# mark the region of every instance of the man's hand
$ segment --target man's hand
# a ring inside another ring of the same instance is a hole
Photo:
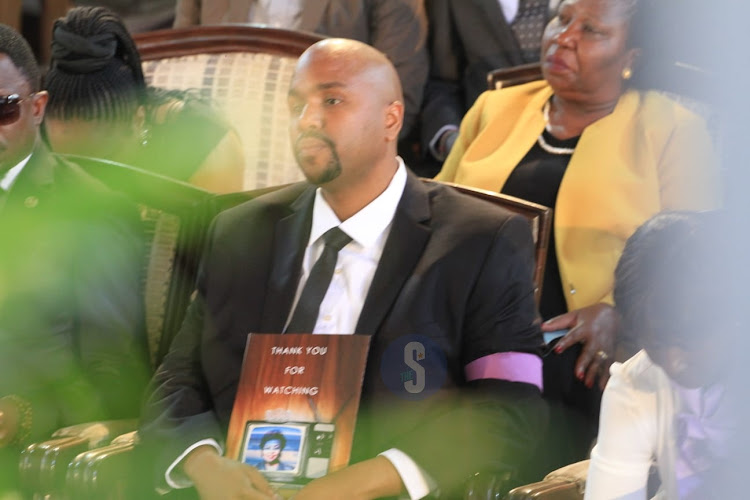
[[[14,441],[19,429],[20,411],[16,404],[12,401],[6,398],[0,398],[0,448],[7,446]]]
[[[366,500],[384,497],[395,496],[401,493],[403,487],[400,476],[389,460],[381,456],[358,463],[311,482],[293,496],[291,500]]]
[[[542,324],[542,331],[553,331],[567,328],[571,330],[555,345],[555,351],[559,354],[574,344],[579,343],[583,344],[583,349],[576,363],[575,374],[578,379],[584,381],[588,387],[592,387],[598,377],[600,386],[603,390],[609,377],[609,368],[613,361],[615,342],[615,337],[619,322],[618,315],[612,306],[604,303],[600,303],[572,311],[548,320]]]
[[[183,465],[183,471],[192,481],[202,500],[231,500],[235,499],[262,500],[277,498],[275,493],[260,472],[249,466],[233,460],[220,456],[214,447],[208,446],[201,446],[192,451],[185,459]]]

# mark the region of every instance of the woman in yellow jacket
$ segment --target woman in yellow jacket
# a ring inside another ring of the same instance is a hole
[[[575,366],[575,376],[591,388],[598,377],[603,388],[614,355],[617,318],[611,306],[614,269],[628,237],[650,216],[667,209],[709,209],[719,205],[720,190],[711,141],[703,120],[661,94],[626,89],[640,51],[632,40],[642,13],[637,0],[564,0],[545,30],[542,45],[543,81],[484,93],[466,115],[454,145],[437,179],[503,192],[554,208],[554,229],[540,307],[546,331],[571,329],[554,347],[558,353],[577,343],[584,344]]]

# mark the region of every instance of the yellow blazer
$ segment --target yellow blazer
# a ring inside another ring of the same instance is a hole
[[[719,207],[721,197],[719,175],[710,137],[702,119],[661,94],[652,91],[640,92],[631,90],[622,95],[612,113],[587,127],[582,134],[562,180],[554,212],[554,226],[557,255],[568,311],[603,301],[611,304],[614,270],[627,238],[647,219],[660,211],[674,209],[701,210]],[[553,91],[544,80],[524,85],[483,93],[463,119],[459,136],[437,179],[496,191],[500,191],[512,171],[530,149],[545,126],[542,110]]]

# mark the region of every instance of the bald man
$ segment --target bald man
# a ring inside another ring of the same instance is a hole
[[[183,326],[152,383],[153,392],[146,406],[142,440],[158,449],[157,477],[173,488],[194,486],[201,498],[272,498],[273,491],[257,470],[220,456],[236,390],[248,332],[307,332],[333,334],[366,334],[372,336],[351,466],[310,483],[295,495],[295,499],[368,498],[402,495],[419,499],[434,491],[453,492],[476,470],[512,470],[531,453],[547,414],[540,396],[541,362],[537,350],[542,341],[536,317],[532,280],[533,246],[527,222],[488,203],[465,197],[446,187],[425,184],[410,173],[395,152],[404,109],[398,74],[385,56],[369,46],[352,40],[328,39],[311,46],[299,60],[287,99],[291,114],[290,137],[298,164],[308,181],[279,190],[223,213],[214,221],[199,276],[196,296]],[[405,369],[403,341],[416,337],[443,361],[427,370],[429,397],[415,397],[414,387],[393,386],[381,374]],[[307,309],[306,285],[331,229],[348,235],[336,258],[336,271],[307,325],[298,321]]]

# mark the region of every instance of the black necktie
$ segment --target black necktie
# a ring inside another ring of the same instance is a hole
[[[289,324],[285,332],[290,333],[312,333],[316,323],[321,303],[331,282],[338,256],[338,252],[353,239],[337,227],[334,227],[326,232],[323,237],[325,244],[324,250],[314,265],[305,284]]]

